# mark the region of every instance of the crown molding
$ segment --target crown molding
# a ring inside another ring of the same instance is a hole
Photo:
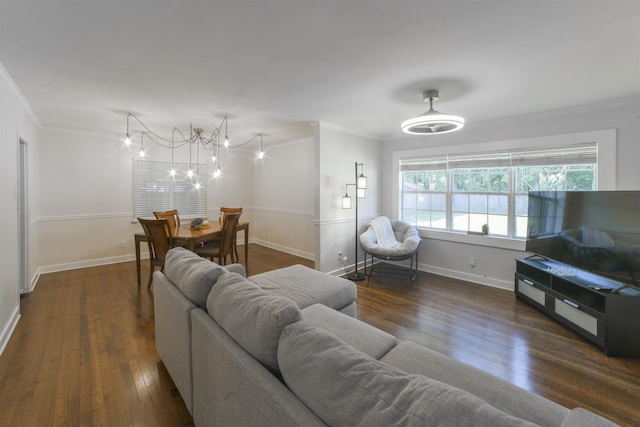
[[[0,62],[0,79],[8,91],[11,96],[16,102],[20,108],[39,129],[43,126],[34,111],[10,75]]]

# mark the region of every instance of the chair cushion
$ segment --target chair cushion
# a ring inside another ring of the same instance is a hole
[[[168,250],[165,261],[164,273],[169,280],[171,280],[184,295],[200,308],[206,309],[206,302],[211,289],[217,281],[220,276],[229,272],[226,268],[207,260],[184,248],[178,247]]]
[[[395,235],[400,244],[389,247],[384,245],[379,242],[374,228],[370,226],[365,232],[360,235],[359,239],[364,251],[378,257],[391,259],[396,258],[400,259],[407,258],[416,252],[420,244],[421,239],[417,228],[403,221],[391,219],[390,222]]]
[[[296,304],[288,298],[274,294],[263,289],[236,273],[229,273],[221,276],[216,285],[211,291],[207,300],[207,307],[210,315],[228,335],[256,359],[273,370],[278,371],[277,349],[282,329],[286,326],[301,319],[300,311]]]
[[[307,326],[301,321],[285,328],[282,334],[278,351],[278,361],[284,381],[291,390],[328,425],[346,425],[387,426],[393,425],[414,426],[436,425],[459,426],[467,425],[486,426],[508,425],[513,426],[535,426],[531,423],[511,416],[491,406],[481,399],[467,392],[423,376],[411,375],[378,361],[346,344],[334,335],[319,328]]]

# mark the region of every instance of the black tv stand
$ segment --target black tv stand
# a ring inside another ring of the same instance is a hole
[[[620,283],[604,277],[538,256],[516,260],[515,286],[516,297],[530,304],[541,311],[602,348],[607,356],[618,357],[640,358],[640,290]]]

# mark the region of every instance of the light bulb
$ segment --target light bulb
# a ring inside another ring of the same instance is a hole
[[[200,190],[201,186],[200,182],[196,182],[195,184],[195,188],[196,190]]]
[[[176,170],[172,168],[170,171],[170,175],[173,177],[175,177],[176,173]]]
[[[214,154],[211,159],[212,162],[215,162],[217,159],[216,155]]]
[[[140,158],[144,158],[146,154],[144,149],[141,149],[139,153]]]
[[[219,168],[214,171],[213,176],[214,178],[218,178],[221,174],[221,170]]]
[[[190,168],[187,173],[187,176],[190,178],[192,178],[194,174],[192,170]]]
[[[128,133],[127,135],[126,133],[126,136],[123,141],[124,141],[125,146],[129,147],[131,144],[131,140]]]
[[[265,155],[265,152],[261,150],[258,153],[258,159],[263,159]]]
[[[225,135],[224,145],[226,149],[227,148],[229,147],[229,142],[228,137],[229,136]]]

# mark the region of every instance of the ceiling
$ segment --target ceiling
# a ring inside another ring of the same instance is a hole
[[[65,128],[124,134],[127,112],[133,112],[156,131],[169,133],[173,127],[217,127],[225,115],[229,115],[229,137],[244,139],[263,132],[265,145],[310,136],[309,122],[324,121],[380,139],[400,136],[399,123],[428,109],[421,96],[425,89],[440,89],[440,100],[435,103],[435,110],[462,115],[470,123],[606,102],[640,95],[640,0],[314,0],[0,0],[0,62],[17,84],[44,127]]]

